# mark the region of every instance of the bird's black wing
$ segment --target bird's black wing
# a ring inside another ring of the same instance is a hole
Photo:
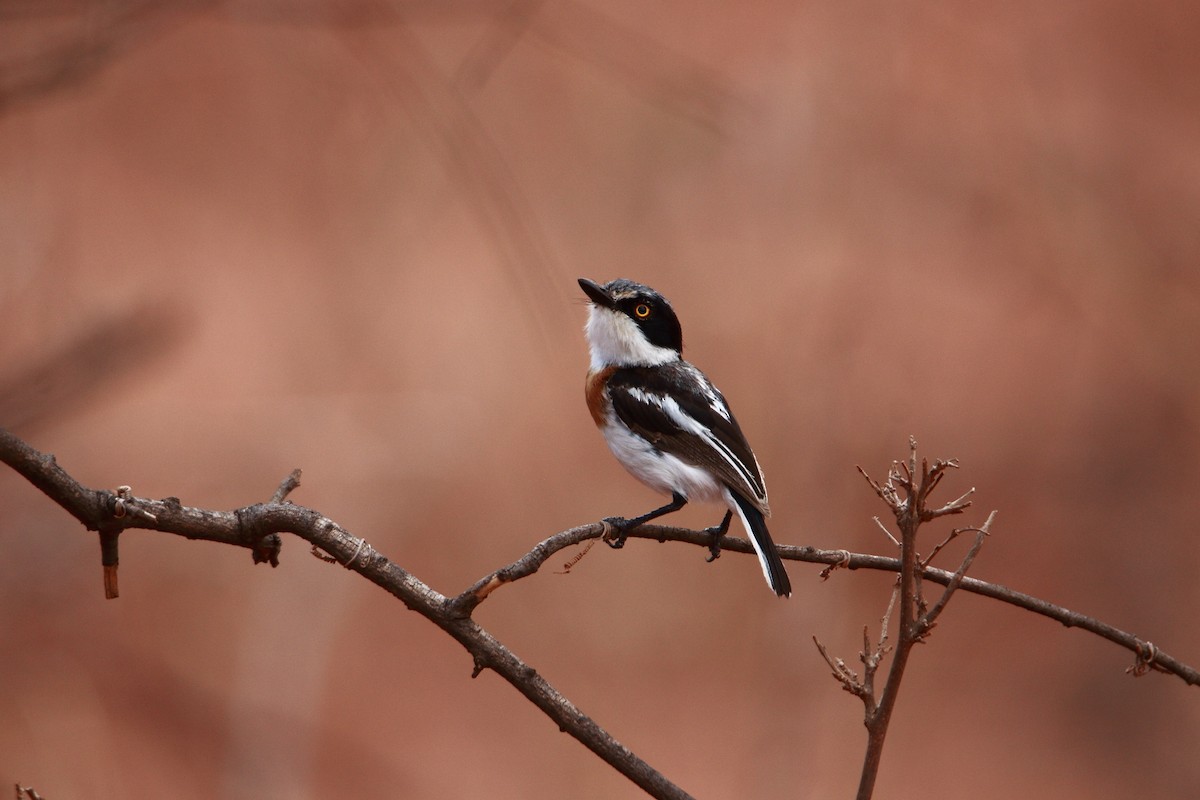
[[[736,420],[721,394],[698,369],[683,361],[651,367],[623,368],[615,371],[609,380],[608,387],[614,411],[621,421],[661,451],[675,456],[687,463],[710,470],[732,490],[750,502],[765,514],[769,514],[765,484],[757,461]]]

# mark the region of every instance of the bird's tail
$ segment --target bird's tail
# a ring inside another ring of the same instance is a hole
[[[763,513],[749,501],[730,489],[727,492],[748,534],[758,557],[765,579],[772,590],[779,596],[790,596],[791,592],[790,580],[774,543],[767,529]]]

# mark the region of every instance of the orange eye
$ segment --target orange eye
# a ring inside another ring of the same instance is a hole
[[[651,311],[650,307],[647,304],[643,303],[637,305],[634,310],[636,316],[640,319],[645,319],[650,315]]]

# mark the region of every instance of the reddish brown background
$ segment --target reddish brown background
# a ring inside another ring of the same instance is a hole
[[[581,402],[586,356],[575,277],[636,277],[664,291],[682,315],[689,354],[725,389],[767,472],[779,541],[887,552],[870,516],[884,512],[853,466],[881,475],[914,433],[926,454],[962,459],[945,495],[979,487],[970,521],[1001,511],[974,573],[1098,616],[1197,664],[1200,290],[1200,19],[1192,3],[757,3],[578,3],[329,5],[300,4],[10,3],[0,18],[0,404],[6,423],[86,483],[224,509],[264,500],[293,466],[306,470],[295,499],[324,511],[442,592],[455,592],[553,532],[609,514],[642,512],[658,501],[611,461]],[[144,532],[122,537],[122,598],[103,601],[96,541],[13,473],[0,473],[0,782],[32,784],[48,798],[635,797],[640,794],[489,673],[470,681],[470,660],[456,644],[382,592],[287,540],[280,570],[252,567],[248,553]],[[848,797],[856,784],[864,739],[859,702],[839,690],[812,645],[813,634],[850,661],[886,603],[887,577],[792,566],[795,596],[775,602],[751,559],[730,555],[708,566],[700,550],[635,542],[620,554],[598,547],[567,576],[547,572],[495,595],[479,619],[622,741],[698,797]],[[1131,655],[1093,637],[977,597],[961,596],[912,663],[884,758],[878,797],[1194,797],[1200,784],[1200,696],[1173,676],[1126,677]],[[680,513],[680,523],[711,524],[712,508]]]

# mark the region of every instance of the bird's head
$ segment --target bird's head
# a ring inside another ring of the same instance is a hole
[[[683,344],[680,322],[665,297],[649,287],[626,279],[617,279],[603,285],[580,277],[579,285],[590,301],[589,315],[585,328],[591,354],[591,366],[594,371],[610,366],[623,367],[652,366],[679,360]]]

